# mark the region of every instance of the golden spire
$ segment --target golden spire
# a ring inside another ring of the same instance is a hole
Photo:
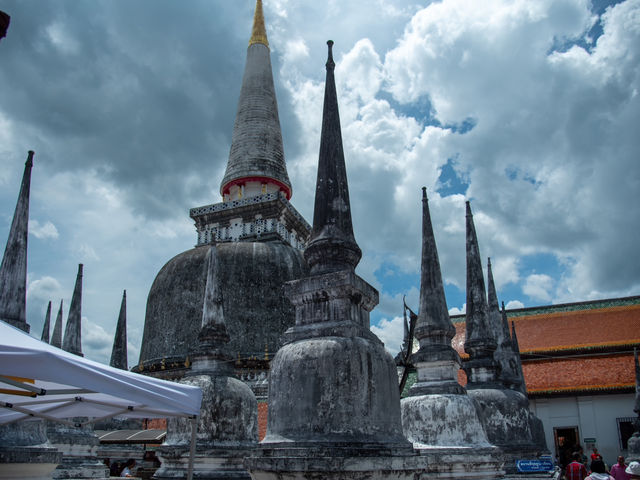
[[[257,0],[255,9],[253,25],[251,38],[249,42],[249,46],[256,44],[262,44],[269,47],[266,31],[263,12],[262,4],[262,0]]]

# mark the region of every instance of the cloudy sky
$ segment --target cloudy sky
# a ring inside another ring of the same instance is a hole
[[[513,308],[640,294],[639,210],[640,176],[640,1],[566,0],[445,0],[437,2],[394,0],[313,1],[265,0],[265,12],[294,206],[311,222],[319,140],[327,38],[335,40],[336,76],[356,238],[364,253],[357,272],[380,290],[381,302],[372,317],[373,328],[392,351],[398,347],[402,329],[400,321],[402,294],[417,311],[422,185],[427,187],[449,305],[453,313],[464,311],[464,200],[471,200],[483,257],[491,256],[500,299]],[[28,320],[34,335],[40,337],[47,302],[64,300],[66,317],[78,263],[84,263],[83,349],[87,357],[108,362],[123,288],[128,291],[129,365],[138,361],[147,294],[155,275],[168,259],[194,245],[197,237],[187,209],[220,201],[219,186],[227,159],[254,8],[254,0],[22,1],[0,0],[0,9],[12,15],[8,36],[0,42],[0,240],[7,237],[28,149],[35,150],[31,200],[28,278]]]

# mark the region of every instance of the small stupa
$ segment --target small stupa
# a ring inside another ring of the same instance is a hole
[[[27,247],[30,185],[34,152],[29,150],[20,190],[2,262],[0,266],[0,320],[28,333],[30,329],[25,317],[26,307]],[[61,460],[61,454],[49,444],[47,437],[46,424],[42,419],[25,422],[15,423],[0,426],[0,478],[28,478],[33,479],[48,478],[51,472]]]
[[[233,357],[228,346],[230,338],[225,325],[222,292],[220,281],[219,263],[216,258],[217,248],[211,247],[207,255],[207,275],[202,319],[197,348],[191,352],[193,363],[191,369],[179,383],[201,387],[203,394],[201,412],[198,418],[193,471],[194,478],[205,480],[222,479],[251,479],[243,465],[243,460],[257,444],[257,401],[249,386],[233,377]],[[163,466],[153,476],[157,479],[174,479],[187,477],[192,429],[191,420],[182,418],[173,418],[168,421],[167,439],[158,452]]]
[[[417,371],[417,381],[409,391],[409,396],[401,400],[403,430],[406,436],[421,455],[429,458],[427,471],[439,478],[474,478],[486,480],[499,477],[503,473],[499,449],[490,444],[478,415],[475,401],[466,394],[466,390],[458,383],[458,373],[461,364],[460,357],[450,344],[456,331],[449,317],[435,238],[429,210],[426,188],[423,188],[422,245],[420,296],[420,307],[415,333],[421,348],[410,358]]]
[[[415,478],[418,458],[402,432],[397,374],[393,358],[385,351],[383,343],[370,331],[369,313],[378,302],[378,292],[354,272],[362,254],[354,238],[334,76],[333,42],[329,41],[323,116],[312,234],[304,254],[310,269],[310,276],[286,284],[285,292],[295,308],[296,324],[285,332],[282,346],[272,361],[269,389],[269,409],[266,435],[254,457],[247,459],[246,464],[254,480],[281,478],[292,479],[342,479]]]
[[[501,313],[499,304],[492,270],[491,259],[488,257],[487,268],[487,275],[488,289],[487,293],[488,313],[487,311],[489,325],[495,336],[496,344],[496,349],[494,353],[494,358],[498,365],[499,370],[498,377],[498,382],[505,388],[517,389],[520,385],[517,364],[516,355],[513,350],[509,326],[503,304],[503,310]]]
[[[27,252],[29,207],[31,176],[34,152],[29,150],[19,194],[2,261],[0,265],[0,319],[28,333],[31,329],[26,320],[26,293],[27,271]]]
[[[50,441],[63,455],[62,461],[53,473],[51,479],[105,479],[109,477],[109,471],[97,456],[99,441],[90,424],[79,427],[56,422],[48,422],[47,433]],[[62,349],[82,357],[81,318],[83,264],[79,264],[78,269],[62,343]],[[80,417],[78,423],[86,419]]]
[[[54,325],[53,331],[51,337],[50,344],[58,348],[62,348],[62,329],[63,307],[63,300],[61,299],[59,308]]]
[[[498,344],[495,331],[502,328],[502,320],[500,316],[490,317],[477,237],[469,201],[466,205],[467,293],[466,316],[466,329],[467,335],[464,347],[470,358],[463,367],[468,379],[467,387],[468,395],[475,399],[479,407],[478,412],[489,441],[501,449],[505,460],[504,469],[507,474],[517,473],[517,461],[534,459],[548,453],[543,436],[541,444],[538,433],[540,422],[530,410],[527,396],[518,390],[506,387],[500,378],[500,364],[496,361],[495,354]],[[491,323],[492,318],[499,322],[496,326]]]
[[[48,343],[50,342],[50,332],[51,310],[51,301],[49,301],[48,304],[45,316],[45,320],[41,337],[41,341]]]
[[[124,370],[128,370],[127,341],[127,328],[126,305],[126,289],[123,294],[116,329],[110,362],[110,366]]]

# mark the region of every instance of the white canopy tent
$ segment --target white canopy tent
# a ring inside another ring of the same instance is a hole
[[[107,418],[162,418],[176,416],[192,418],[193,431],[191,449],[191,458],[194,454],[196,418],[199,414],[203,394],[200,388],[157,379],[110,367],[91,360],[74,355],[36,339],[0,320],[0,408],[0,425],[15,422],[41,418],[76,425],[70,418],[87,417],[86,424]]]

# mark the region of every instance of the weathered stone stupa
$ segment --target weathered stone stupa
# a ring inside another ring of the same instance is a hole
[[[189,353],[197,346],[207,270],[205,260],[210,247],[215,244],[223,297],[226,327],[230,336],[229,350],[236,360],[236,375],[248,382],[259,398],[266,399],[267,385],[268,355],[277,351],[282,333],[295,322],[293,308],[281,291],[285,282],[305,276],[308,270],[301,251],[306,242],[311,227],[289,202],[292,191],[286,167],[268,44],[261,0],[257,0],[251,37],[248,50],[227,168],[220,189],[224,202],[191,209],[190,216],[195,222],[197,233],[197,246],[174,257],[159,272],[149,292],[139,365],[132,370],[172,379],[180,378],[189,368]]]
[[[217,247],[211,247],[207,255],[208,271],[203,312],[197,348],[192,352],[193,363],[191,369],[180,382],[200,387],[204,393],[197,429],[195,459],[193,470],[194,478],[205,480],[222,479],[251,479],[243,465],[243,460],[257,444],[257,401],[248,385],[233,377],[232,358],[228,349],[229,337],[225,324],[219,261],[216,261]],[[187,478],[191,434],[191,420],[180,418],[169,419],[166,443],[158,450],[162,466],[153,477],[159,479],[170,479]]]
[[[267,433],[256,456],[246,461],[253,479],[341,479],[414,478],[415,470],[411,470],[416,460],[411,445],[402,434],[397,376],[393,359],[369,328],[369,313],[378,302],[378,292],[354,272],[362,253],[354,239],[334,77],[333,42],[328,41],[329,50],[312,235],[304,254],[310,268],[310,276],[286,284],[286,293],[296,309],[296,324],[285,332],[284,344],[272,361],[269,389],[269,407]]]
[[[487,294],[488,314],[488,323],[495,336],[496,342],[496,349],[493,356],[499,367],[498,379],[499,383],[505,388],[519,389],[520,384],[516,356],[513,350],[512,345],[510,331],[506,315],[506,311],[501,312],[500,309],[492,271],[491,260],[492,259],[488,258],[487,269],[487,275],[488,289]]]
[[[479,407],[478,412],[489,441],[501,449],[505,459],[505,470],[508,474],[517,472],[516,461],[536,458],[547,451],[543,435],[541,440],[537,432],[541,421],[530,412],[528,398],[522,392],[508,388],[500,381],[500,367],[494,356],[497,346],[495,332],[501,325],[492,325],[488,312],[488,306],[477,238],[469,201],[466,205],[467,213],[466,217],[467,231],[466,237],[467,249],[467,285],[466,328],[467,336],[464,347],[470,358],[464,366],[468,381],[467,386],[468,393],[477,403]],[[503,319],[494,316],[501,324]]]
[[[415,334],[420,344],[419,351],[412,356],[411,362],[417,369],[417,381],[410,389],[409,396],[401,401],[403,429],[407,438],[421,454],[429,459],[427,471],[438,478],[471,478],[486,479],[498,478],[501,474],[500,451],[489,443],[478,415],[475,401],[467,395],[465,390],[458,382],[458,373],[461,363],[458,353],[452,348],[451,342],[456,330],[449,318],[435,238],[433,231],[425,188],[423,188],[422,253],[419,314]]]
[[[27,246],[30,186],[34,152],[29,150],[20,190],[2,262],[0,266],[0,320],[26,332],[31,331],[25,317],[26,307]],[[47,479],[61,459],[61,454],[48,443],[46,423],[40,419],[26,422],[9,424],[0,426],[0,478],[11,478]]]

